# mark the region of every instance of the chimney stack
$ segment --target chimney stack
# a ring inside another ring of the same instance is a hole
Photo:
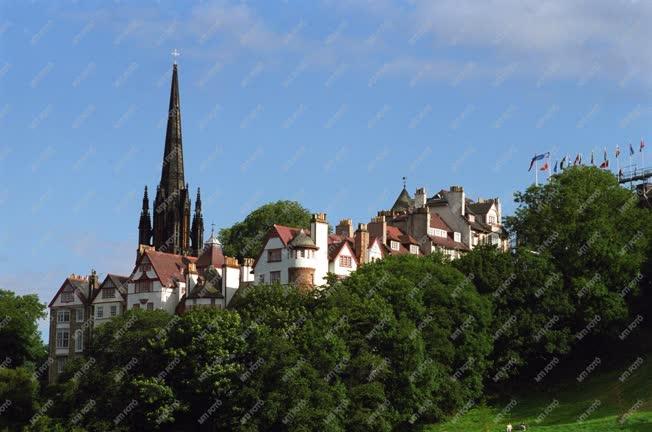
[[[367,227],[370,235],[372,235],[375,237],[380,237],[382,240],[382,244],[385,245],[387,240],[387,224],[385,215],[378,215],[380,216],[373,217],[371,221]]]
[[[465,209],[465,194],[462,186],[451,186],[446,196],[450,209],[454,213],[463,216],[466,214]]]
[[[359,263],[362,264],[367,263],[369,259],[368,255],[369,241],[369,233],[367,229],[367,224],[359,223],[357,231],[356,229],[354,244],[355,252]]]
[[[338,235],[347,237],[352,238],[353,234],[352,219],[342,219],[336,227],[334,232]]]
[[[427,196],[426,189],[423,187],[416,189],[414,201],[415,208],[422,208],[426,206]]]

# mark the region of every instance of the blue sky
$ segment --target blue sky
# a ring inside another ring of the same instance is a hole
[[[202,187],[205,225],[228,226],[264,202],[294,198],[313,211],[325,211],[333,224],[346,216],[363,223],[394,200],[406,175],[410,192],[422,185],[431,193],[454,184],[463,185],[471,198],[500,196],[506,213],[513,211],[512,194],[534,181],[526,167],[535,152],[600,154],[648,136],[652,56],[647,48],[651,35],[652,6],[648,2],[626,1],[445,0],[400,2],[359,0],[227,2],[153,2],[3,1],[0,10],[0,286],[21,293],[35,292],[47,302],[69,273],[110,272],[128,274],[135,255],[138,219],[143,186],[155,187],[160,175],[173,48],[180,49],[179,66],[186,176],[191,188]]]

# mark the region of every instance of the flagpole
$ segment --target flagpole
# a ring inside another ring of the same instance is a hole
[[[535,186],[538,186],[538,160],[535,160]]]
[[[548,176],[547,181],[551,180],[550,179],[551,173],[551,161],[549,156],[548,158],[548,168],[547,166]]]

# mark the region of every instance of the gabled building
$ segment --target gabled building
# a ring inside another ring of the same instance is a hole
[[[442,190],[428,198],[425,188],[418,188],[413,199],[404,187],[390,210],[379,212],[379,216],[384,216],[388,224],[397,227],[417,240],[423,253],[430,253],[434,251],[440,251],[452,258],[456,258],[480,244],[493,244],[505,251],[508,247],[508,236],[501,223],[501,207],[499,198],[474,201],[466,197],[464,190],[461,186],[451,186],[449,190]]]
[[[48,306],[50,313],[49,346],[49,356],[51,363],[49,370],[49,381],[54,382],[58,374],[62,372],[67,361],[84,353],[91,335],[92,317],[91,298],[98,286],[97,274],[94,270],[88,277],[73,274],[66,278],[55,294]]]
[[[91,299],[91,310],[94,327],[103,324],[111,318],[123,313],[126,307],[127,291],[128,277],[112,274],[108,274],[98,288],[93,293]]]

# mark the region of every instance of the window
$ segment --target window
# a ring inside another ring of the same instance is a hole
[[[117,307],[116,305],[112,305],[111,307],[110,305],[110,316],[113,317],[117,315]]]
[[[83,344],[83,334],[82,330],[77,330],[75,333],[75,351],[78,352],[82,352],[84,347]]]
[[[454,232],[454,241],[457,242],[461,242],[461,233],[458,232]]]
[[[56,339],[56,348],[68,348],[69,346],[69,331],[67,330],[57,330]]]
[[[435,228],[434,231],[434,235],[440,237],[444,238],[447,237],[447,232],[444,230]]]
[[[67,358],[68,357],[57,357],[57,371],[58,373],[62,373],[64,370],[65,365]]]
[[[61,295],[61,302],[64,303],[69,303],[74,301],[74,293],[71,291],[63,291]]]
[[[146,306],[149,311],[153,310],[154,308],[154,304],[152,302],[148,302]]]
[[[135,282],[135,293],[151,292],[152,290],[152,281],[150,280],[140,280]]]
[[[488,223],[491,224],[495,224],[496,222],[496,217],[494,216],[488,216]]]
[[[410,253],[415,254],[419,254],[419,246],[417,245],[410,245]]]
[[[260,274],[259,277],[259,283],[265,283],[265,276],[264,274]]]
[[[70,321],[70,311],[66,310],[62,310],[57,312],[57,322],[60,323],[69,323]]]
[[[281,261],[281,249],[270,249],[266,252],[268,252],[267,257],[267,261],[270,262],[277,262]]]
[[[115,298],[115,288],[104,288],[102,291],[102,297],[103,299],[110,298]]]
[[[140,305],[138,304],[134,304],[132,308],[135,310],[136,310],[140,309]]]
[[[348,256],[340,256],[339,259],[339,263],[341,267],[345,267],[349,268],[352,267],[352,257]]]
[[[142,263],[140,267],[141,271],[146,272],[150,271],[151,269],[151,264],[149,263]]]
[[[270,283],[280,283],[281,279],[281,272],[279,271],[272,271],[274,272],[270,272]]]
[[[84,320],[84,309],[79,308],[75,310],[76,316],[76,322],[83,322]]]
[[[99,318],[103,318],[103,306],[96,306],[96,317]]]
[[[400,243],[396,241],[391,241],[390,243],[390,247],[392,250],[396,250],[396,251],[400,250]]]

